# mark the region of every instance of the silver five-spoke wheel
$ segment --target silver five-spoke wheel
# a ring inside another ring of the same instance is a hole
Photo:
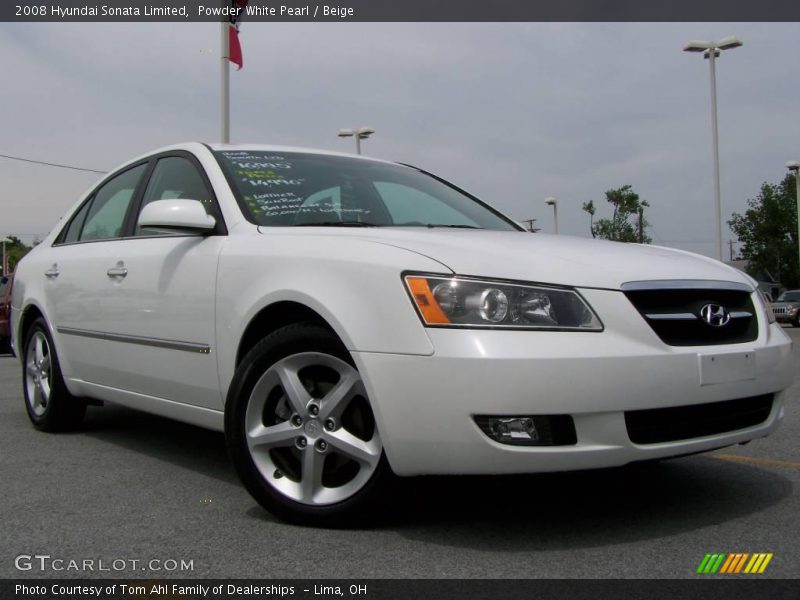
[[[227,444],[238,473],[247,488],[262,505],[275,515],[293,522],[329,526],[366,523],[380,516],[379,508],[385,507],[383,500],[394,481],[365,384],[346,347],[330,328],[319,322],[307,321],[287,325],[272,332],[250,349],[237,366],[226,402],[225,427]]]
[[[37,416],[42,416],[46,410],[50,399],[52,386],[51,363],[51,353],[49,344],[47,339],[42,331],[35,331],[28,344],[25,358],[26,364],[26,371],[25,382],[27,390],[26,396],[32,412]]]
[[[253,461],[263,477],[277,490],[292,500],[310,505],[325,505],[342,501],[358,492],[370,478],[381,459],[382,447],[360,375],[351,365],[333,356],[314,352],[306,352],[289,356],[273,364],[257,381],[251,392],[245,415],[246,439]]]

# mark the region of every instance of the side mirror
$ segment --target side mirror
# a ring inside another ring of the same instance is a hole
[[[158,230],[167,233],[177,233],[200,234],[209,233],[216,227],[216,221],[212,216],[208,215],[202,203],[198,200],[184,199],[167,199],[154,201],[147,204],[141,211],[138,222],[139,227]]]

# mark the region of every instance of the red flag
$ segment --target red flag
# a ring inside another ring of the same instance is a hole
[[[242,52],[238,37],[238,29],[234,26],[230,26],[229,33],[229,61],[237,65],[239,71],[243,66],[243,59]]]

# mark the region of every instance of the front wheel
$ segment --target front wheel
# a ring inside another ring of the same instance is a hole
[[[31,326],[26,336],[23,348],[23,390],[28,416],[35,427],[43,431],[60,431],[73,429],[81,423],[86,410],[86,404],[84,400],[72,396],[66,388],[60,368],[60,364],[47,326],[43,318],[38,318]]]
[[[236,371],[226,403],[226,440],[239,476],[255,499],[271,512],[285,520],[317,525],[336,526],[365,521],[391,476],[374,416],[360,375],[342,342],[327,329],[314,323],[298,323],[281,328],[265,338],[248,353]]]

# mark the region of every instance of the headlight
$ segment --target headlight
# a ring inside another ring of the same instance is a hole
[[[776,318],[774,313],[770,302],[765,293],[760,289],[758,289],[758,292],[762,301],[768,321],[771,324],[776,322]]]
[[[425,326],[543,329],[558,330],[603,331],[602,323],[585,300],[574,289],[455,277],[416,275],[406,275],[404,279],[408,290]]]

